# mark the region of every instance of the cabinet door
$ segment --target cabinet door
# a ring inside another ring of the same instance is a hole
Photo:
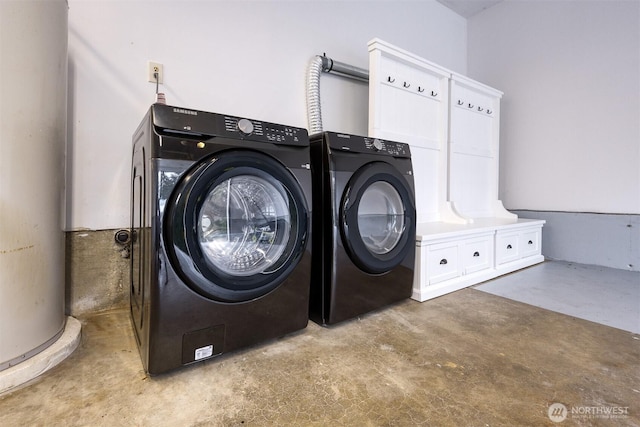
[[[434,284],[439,282],[457,277],[461,275],[461,265],[459,261],[459,250],[457,241],[448,243],[437,244],[428,246],[427,263],[427,274],[429,284]]]
[[[508,233],[502,233],[498,232],[496,236],[496,264],[502,264],[508,262],[514,261],[520,258],[519,244],[520,242],[520,234],[516,232]]]

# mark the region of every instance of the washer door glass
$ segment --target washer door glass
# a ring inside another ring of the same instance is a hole
[[[395,248],[399,242],[405,229],[405,208],[400,195],[390,183],[383,181],[377,181],[369,186],[362,195],[358,207],[358,227],[360,235],[367,249],[375,254],[386,254]]]
[[[274,262],[280,259],[287,248],[287,244],[291,233],[291,219],[289,203],[281,185],[276,182],[271,182],[254,175],[239,175],[223,181],[215,186],[207,196],[199,212],[198,225],[198,240],[206,259],[212,267],[232,276],[248,276],[265,272],[273,268]]]
[[[225,302],[242,302],[263,296],[278,287],[300,262],[307,244],[309,217],[304,192],[293,174],[278,161],[267,155],[252,150],[227,150],[201,162],[181,176],[166,204],[166,210],[163,216],[163,234],[168,255],[173,268],[187,286],[205,297]]]

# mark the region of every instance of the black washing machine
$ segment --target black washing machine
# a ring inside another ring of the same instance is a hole
[[[157,374],[305,328],[308,322],[309,289],[311,261],[310,233],[311,215],[311,192],[310,149],[307,131],[299,128],[165,105],[154,104],[133,136],[131,227],[132,241],[130,302],[132,322],[145,370],[151,374]]]
[[[414,183],[410,150],[408,144],[352,135],[327,132],[311,136],[311,158],[313,181],[315,219],[311,229],[314,236],[310,306],[310,318],[318,324],[329,325],[384,307],[411,296],[414,270],[416,226]]]

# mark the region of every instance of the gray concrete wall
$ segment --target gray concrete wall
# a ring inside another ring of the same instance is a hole
[[[66,233],[66,313],[75,317],[88,313],[124,307],[128,306],[129,260],[123,256],[123,247],[115,242],[114,235],[117,230],[101,230],[97,231],[75,231]]]
[[[521,218],[544,219],[546,223],[543,228],[542,249],[542,254],[548,259],[568,261],[634,271],[640,271],[640,215],[537,211],[531,210],[510,210]]]

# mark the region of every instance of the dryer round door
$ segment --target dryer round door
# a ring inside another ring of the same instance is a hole
[[[164,217],[163,231],[167,248],[172,263],[187,285],[203,296],[225,302],[237,302],[250,300],[265,295],[280,285],[297,265],[306,247],[308,231],[308,212],[303,191],[295,178],[281,163],[262,153],[245,150],[230,150],[219,154],[196,166],[181,179],[168,202]]]
[[[351,178],[343,194],[340,212],[341,220],[341,232],[345,248],[352,260],[361,270],[374,274],[384,273],[400,265],[415,244],[415,205],[413,191],[398,170],[386,162],[372,162],[357,170]]]

